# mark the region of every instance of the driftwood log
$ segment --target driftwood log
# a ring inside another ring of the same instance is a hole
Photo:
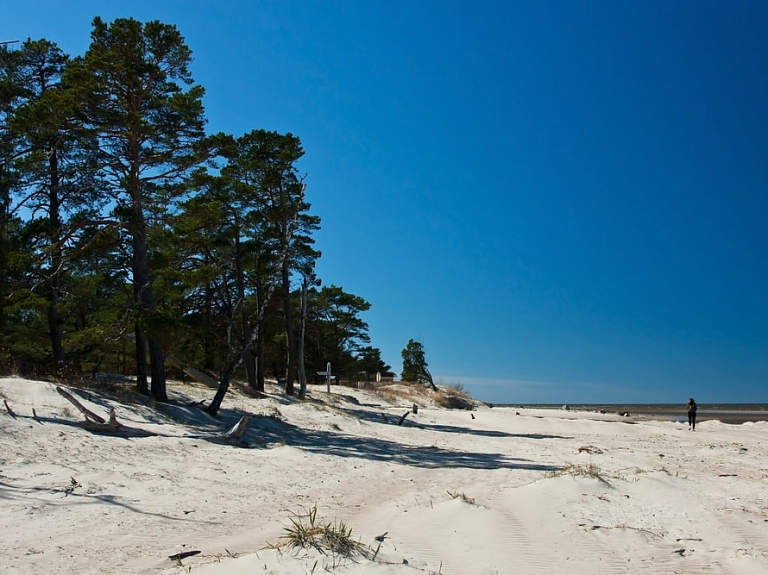
[[[67,391],[60,387],[56,387],[57,392],[71,403],[84,415],[85,420],[80,424],[86,429],[93,432],[111,434],[131,432],[136,432],[136,429],[127,428],[117,420],[115,410],[111,407],[108,421],[88,409]],[[184,437],[204,439],[210,441],[221,442],[243,447],[247,446],[242,438],[247,428],[248,416],[243,416],[233,427],[223,433],[188,434]]]
[[[16,416],[15,414],[9,405],[6,399],[4,399],[4,404],[7,412],[11,417],[16,418]]]
[[[214,377],[194,368],[173,355],[166,356],[166,361],[178,368],[184,373],[193,379],[213,388],[218,388],[219,384]]]
[[[122,427],[121,423],[117,421],[115,409],[111,407],[108,421],[88,409],[84,406],[68,392],[62,388],[57,386],[56,391],[76,407],[82,413],[85,418],[81,425],[87,430],[100,433],[115,433],[120,431]]]
[[[104,424],[107,422],[102,417],[89,410],[84,406],[68,392],[57,385],[56,391],[76,407],[84,416],[87,420],[96,423]]]
[[[234,426],[224,433],[192,434],[185,435],[184,437],[200,439],[204,439],[210,441],[222,442],[238,446],[246,446],[246,445],[242,438],[247,428],[248,418],[247,416],[242,416],[238,422]]]
[[[81,425],[88,430],[100,433],[116,433],[120,431],[123,426],[120,422],[117,421],[116,416],[115,409],[111,407],[109,419],[106,423],[99,423],[86,420]]]
[[[194,556],[202,552],[199,550],[190,550],[192,551],[187,551],[168,556],[170,560],[179,562],[183,559],[189,557]]]

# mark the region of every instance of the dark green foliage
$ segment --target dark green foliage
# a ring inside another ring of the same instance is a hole
[[[65,377],[105,371],[135,375],[143,392],[151,375],[153,397],[165,400],[165,357],[171,355],[190,365],[228,378],[245,376],[253,387],[263,390],[265,377],[285,379],[288,394],[304,359],[310,375],[331,361],[342,378],[368,378],[389,368],[370,344],[367,325],[360,317],[371,304],[334,286],[320,288],[313,269],[318,256],[313,235],[320,225],[305,197],[306,184],[296,165],[305,152],[297,136],[256,129],[237,138],[224,134],[204,134],[203,87],[194,85],[189,68],[191,53],[175,26],[124,18],[108,23],[95,18],[89,48],[83,56],[69,58],[48,40],[25,41],[18,51],[0,47],[0,371]],[[305,281],[308,287],[304,348],[298,338],[301,321],[301,288]]]
[[[384,362],[381,357],[381,350],[369,346],[359,348],[357,355],[357,368],[359,373],[365,374],[365,380],[372,380],[376,373],[381,373],[389,371],[392,368]]]
[[[133,19],[120,18],[108,25],[97,17],[93,22],[90,46],[84,57],[75,59],[67,69],[65,79],[73,88],[78,100],[78,113],[85,129],[98,140],[98,165],[108,185],[108,194],[114,201],[113,219],[126,234],[131,250],[131,268],[135,301],[134,316],[138,387],[143,393],[148,390],[145,350],[149,352],[153,398],[166,401],[163,342],[167,340],[162,306],[155,297],[158,270],[152,267],[164,237],[163,222],[176,196],[185,190],[180,181],[191,169],[205,161],[208,154],[201,86],[192,86],[185,91],[182,85],[193,84],[188,66],[191,61],[191,52],[176,27],[154,21],[143,24]]]
[[[435,388],[426,360],[423,344],[417,341],[410,339],[405,349],[402,350],[403,367],[401,375],[402,380],[411,382],[426,383]]]
[[[361,297],[346,293],[341,287],[333,286],[309,289],[306,345],[307,369],[310,373],[325,370],[326,363],[330,361],[336,374],[341,378],[357,378],[359,371],[368,371],[358,357],[365,344],[369,343],[368,326],[359,316],[370,308],[370,304]],[[371,348],[367,348],[369,360],[372,353]],[[368,373],[372,375],[379,370],[375,369]]]

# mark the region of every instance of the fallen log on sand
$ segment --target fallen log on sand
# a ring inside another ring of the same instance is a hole
[[[57,385],[56,391],[75,406],[84,416],[89,421],[100,424],[105,424],[106,422],[103,418],[89,410],[84,406],[68,392]]]
[[[111,407],[110,412],[109,421],[102,423],[94,422],[86,420],[80,424],[87,430],[99,433],[116,433],[120,432],[123,426],[120,422],[117,421],[116,416],[115,409]]]
[[[81,424],[87,430],[99,433],[106,433],[111,434],[120,432],[123,425],[117,421],[115,409],[111,407],[108,422],[100,416],[91,411],[84,406],[68,392],[62,388],[57,386],[56,391],[71,403],[84,415],[85,419]]]
[[[84,415],[85,419],[81,424],[87,430],[98,433],[117,434],[140,431],[135,429],[131,430],[119,422],[116,417],[115,409],[111,408],[108,422],[88,409],[67,391],[57,386],[56,391],[71,403]],[[203,439],[210,441],[221,442],[241,447],[249,447],[242,439],[247,427],[248,417],[244,415],[234,426],[224,433],[188,434],[183,437]]]

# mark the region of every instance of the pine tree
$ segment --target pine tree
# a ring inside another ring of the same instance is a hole
[[[302,275],[312,275],[315,260],[321,255],[312,248],[314,241],[310,234],[319,227],[319,218],[308,213],[310,206],[305,199],[305,186],[295,164],[304,154],[299,138],[293,135],[261,130],[254,130],[238,138],[228,157],[229,163],[222,171],[223,175],[238,183],[241,189],[251,190],[248,196],[255,204],[262,218],[264,232],[260,241],[273,241],[276,247],[275,254],[281,254],[279,276],[285,326],[287,361],[285,393],[293,396],[298,363],[298,341],[294,327],[294,315],[291,293],[291,273],[296,270]]]
[[[71,92],[62,82],[62,75],[69,58],[54,44],[46,40],[26,41],[14,55],[14,80],[21,89],[19,103],[9,123],[21,149],[13,164],[21,175],[16,188],[17,204],[30,214],[25,224],[28,247],[33,250],[36,260],[31,266],[29,275],[36,290],[44,294],[47,301],[46,312],[51,351],[53,373],[66,376],[67,368],[64,341],[64,318],[62,307],[67,291],[67,270],[71,263],[74,243],[87,226],[87,221],[95,218],[103,201],[94,167],[94,154],[96,147],[73,115]]]
[[[101,152],[99,164],[113,191],[115,206],[114,214],[129,236],[132,256],[132,275],[135,303],[135,334],[138,389],[142,392],[148,392],[146,350],[148,345],[151,371],[151,393],[156,400],[166,401],[164,353],[158,331],[162,327],[152,318],[156,311],[150,255],[153,226],[162,224],[162,219],[173,202],[180,178],[206,158],[207,152],[204,131],[203,88],[195,85],[184,91],[180,84],[191,85],[193,81],[188,68],[193,56],[176,27],[153,21],[143,24],[133,19],[118,19],[108,25],[97,17],[93,22],[90,46],[83,58],[75,59],[67,69],[65,80],[77,88],[84,122],[98,139]]]
[[[428,369],[428,365],[426,361],[423,343],[410,339],[405,349],[402,350],[403,366],[401,377],[402,381],[409,381],[421,383],[426,383],[436,390],[432,377]]]

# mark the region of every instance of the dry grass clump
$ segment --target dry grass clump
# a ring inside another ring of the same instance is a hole
[[[376,394],[391,403],[410,403],[422,405],[432,405],[452,409],[474,409],[475,403],[459,383],[445,388],[440,388],[436,391],[424,384],[405,382],[397,382],[397,383],[380,386],[374,390]]]
[[[471,398],[463,394],[453,391],[449,392],[437,393],[434,400],[439,406],[451,409],[456,409],[469,410],[474,409],[475,406]]]
[[[447,491],[448,495],[453,499],[460,499],[466,503],[471,505],[475,505],[475,499],[467,496],[464,492],[455,492]]]
[[[593,463],[590,463],[586,465],[576,464],[566,461],[565,466],[559,470],[551,472],[547,475],[550,477],[556,477],[564,475],[592,477],[607,484],[608,482],[604,473],[599,466]]]
[[[342,520],[331,523],[320,522],[317,517],[317,506],[315,505],[304,514],[296,514],[289,518],[291,525],[283,529],[287,533],[281,537],[289,547],[305,549],[313,548],[325,555],[330,554],[335,558],[353,559],[357,557],[362,557],[366,559],[375,559],[376,551],[352,538],[352,530]]]
[[[380,397],[391,403],[416,403],[423,402],[426,396],[426,392],[425,387],[417,384],[396,383],[379,386],[373,391]]]

